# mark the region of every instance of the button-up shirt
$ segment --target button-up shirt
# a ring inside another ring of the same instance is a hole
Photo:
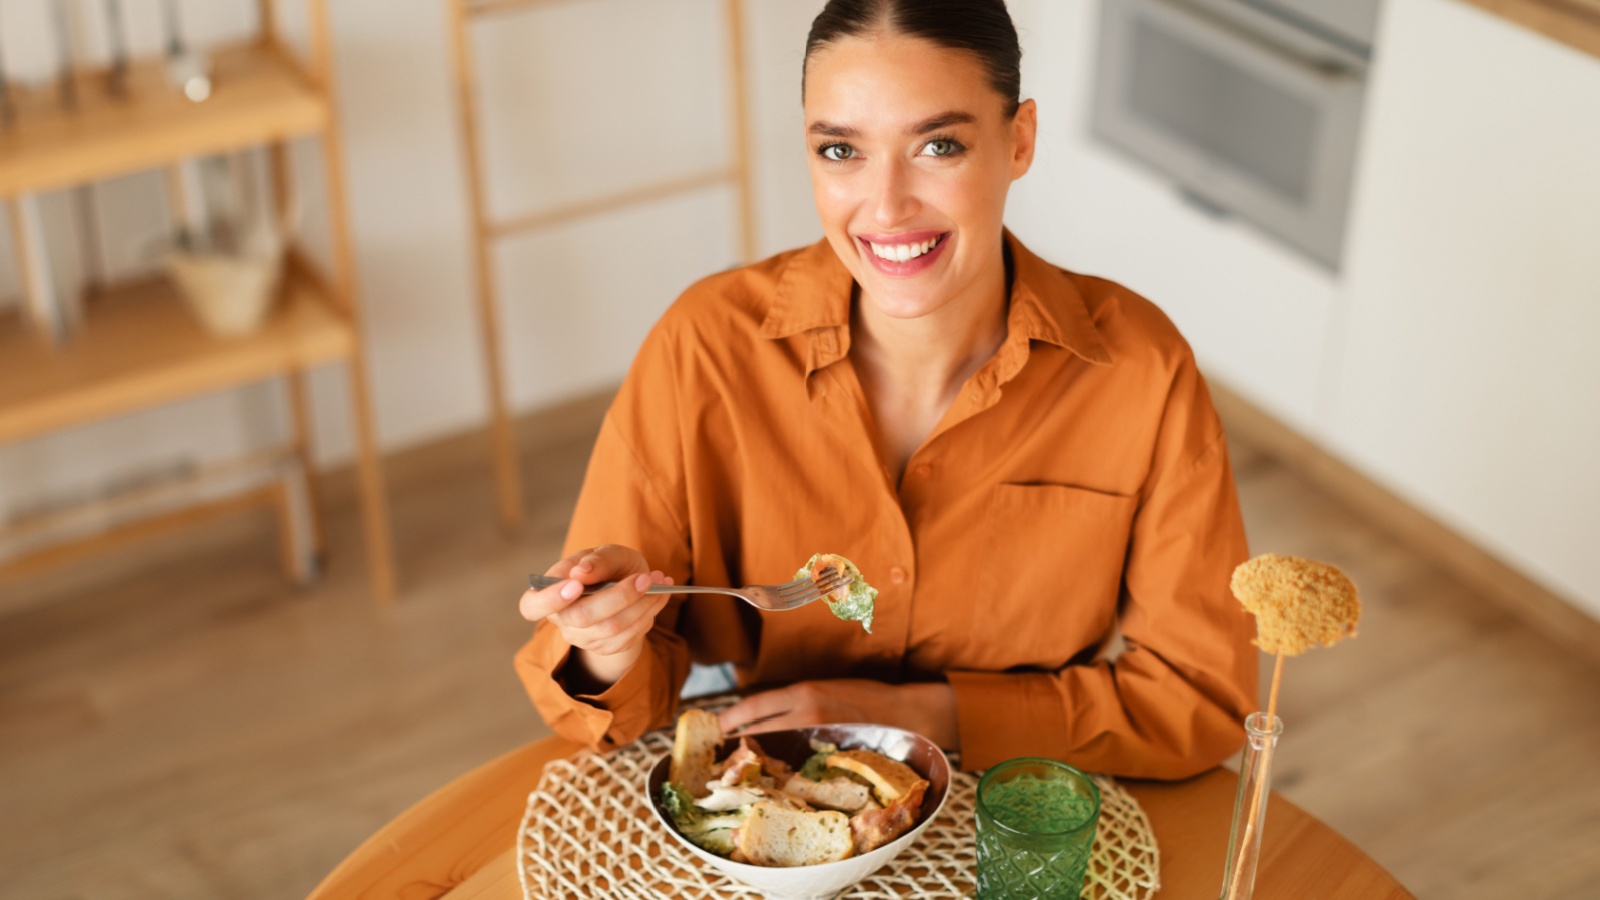
[[[700,281],[671,307],[647,337],[602,426],[570,527],[567,551],[608,543],[631,546],[680,584],[731,585],[786,583],[815,552],[845,555],[879,591],[872,632],[835,618],[823,602],[773,614],[724,596],[675,597],[659,615],[638,663],[601,694],[572,696],[560,678],[571,649],[553,625],[542,625],[517,657],[517,668],[536,706],[557,733],[605,749],[671,722],[690,662],[730,662],[744,687],[851,676],[897,683],[943,679],[955,691],[962,766],[974,770],[1023,755],[1053,757],[1096,772],[1160,778],[1183,777],[1215,765],[1242,744],[1242,719],[1254,708],[1257,659],[1251,622],[1228,590],[1230,571],[1248,555],[1222,429],[1188,345],[1158,307],[1114,282],[1062,270],[1038,258],[1007,232],[1012,273],[1003,346],[969,380],[896,481],[883,459],[868,402],[850,359],[853,279],[826,241]]]

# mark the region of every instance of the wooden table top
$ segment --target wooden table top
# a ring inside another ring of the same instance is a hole
[[[515,841],[528,795],[536,786],[545,763],[577,753],[579,746],[556,737],[531,743],[470,771],[411,807],[359,846],[311,893],[311,900],[376,900],[382,898],[473,900],[522,900],[515,856]],[[1324,824],[1275,793],[1270,797],[1257,882],[1258,897],[1314,896],[1328,900],[1414,900],[1413,895],[1364,853]],[[1121,782],[1145,809],[1160,845],[1162,900],[1214,900],[1219,892],[1237,775],[1220,767],[1186,782],[1166,783],[1125,780]]]

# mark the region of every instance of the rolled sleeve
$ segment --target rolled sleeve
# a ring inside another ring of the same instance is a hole
[[[554,627],[542,626],[515,657],[515,667],[535,707],[550,727],[562,736],[600,750],[612,750],[635,739],[649,729],[666,723],[676,714],[677,694],[689,671],[688,652],[680,637],[661,628],[653,629],[647,637],[647,645],[639,660],[618,680],[599,694],[569,694],[560,676],[570,657],[572,648]]]

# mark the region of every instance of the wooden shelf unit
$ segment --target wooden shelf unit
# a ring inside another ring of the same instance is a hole
[[[19,441],[85,423],[269,379],[283,379],[289,396],[293,434],[289,445],[306,477],[313,553],[320,560],[324,541],[312,471],[311,417],[304,374],[312,367],[337,361],[347,364],[369,573],[375,599],[391,602],[396,589],[388,511],[366,376],[361,317],[348,223],[326,0],[309,0],[310,55],[304,65],[277,38],[272,0],[259,0],[262,28],[259,41],[213,52],[211,97],[194,104],[167,85],[159,59],[133,63],[122,96],[109,95],[103,73],[79,72],[76,109],[58,109],[54,92],[16,92],[17,119],[0,133],[0,200],[10,205],[38,193],[256,146],[268,147],[277,208],[281,214],[292,197],[287,141],[316,135],[322,148],[334,270],[320,274],[297,249],[291,252],[279,302],[265,326],[251,335],[230,339],[206,333],[165,278],[119,286],[86,301],[84,321],[64,346],[54,347],[22,318],[0,322],[0,443]],[[49,559],[63,559],[270,501],[286,512],[282,496],[257,493],[180,512],[49,552]]]
[[[276,309],[260,331],[238,338],[219,338],[205,331],[165,278],[122,287],[90,300],[84,326],[64,348],[56,349],[37,339],[18,316],[0,324],[0,443],[16,442],[89,422],[224,389],[241,386],[351,357],[356,338],[350,323],[334,309],[323,287],[298,272],[287,279]]]
[[[160,167],[182,160],[321,133],[331,121],[328,99],[313,84],[307,72],[275,44],[260,42],[223,49],[213,55],[213,94],[202,103],[193,103],[167,85],[159,60],[144,60],[130,66],[125,97],[110,96],[102,72],[77,75],[77,109],[61,109],[55,89],[16,93],[18,116],[12,127],[0,130],[0,197],[40,192]]]

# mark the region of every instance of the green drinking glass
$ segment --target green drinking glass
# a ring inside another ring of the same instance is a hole
[[[977,785],[977,895],[980,900],[1076,900],[1080,895],[1094,840],[1100,808],[1100,795],[1092,779],[1074,767],[1051,759],[1026,757],[1006,761],[988,769]]]

